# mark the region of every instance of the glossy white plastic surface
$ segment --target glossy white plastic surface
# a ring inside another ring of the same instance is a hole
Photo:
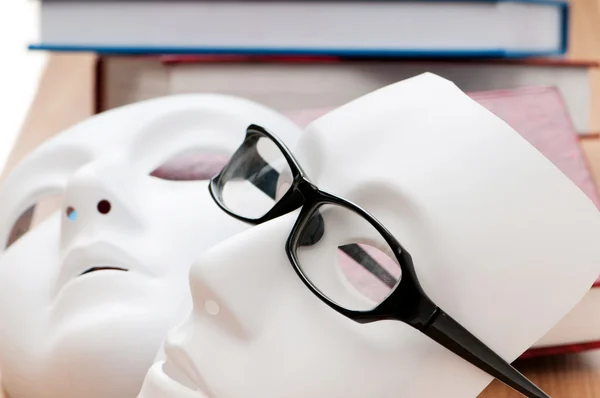
[[[322,189],[355,202],[378,218],[411,254],[423,288],[437,304],[510,363],[554,326],[584,295],[600,272],[600,215],[586,195],[508,125],[468,97],[451,82],[431,74],[424,74],[373,92],[335,110],[312,123],[301,138],[295,152],[308,177]],[[297,215],[297,211],[233,236],[209,250],[193,265],[190,276],[194,307],[190,316],[169,333],[166,346],[167,361],[153,365],[141,391],[140,398],[351,398],[434,397],[457,398],[476,397],[493,378],[410,327],[394,320],[361,325],[335,312],[313,295],[296,275],[283,248]],[[346,231],[332,222],[325,227],[343,239]],[[315,267],[335,266],[319,258]]]
[[[193,260],[209,246],[249,226],[227,216],[216,207],[208,192],[208,174],[217,171],[238,146],[250,123],[264,123],[280,133],[293,146],[301,130],[286,118],[270,109],[243,99],[218,95],[197,94],[168,97],[146,101],[96,115],[60,134],[35,150],[15,168],[0,191],[0,242],[5,243],[16,220],[23,211],[52,194],[63,195],[61,208],[2,252],[0,260],[0,363],[3,384],[11,398],[135,398],[169,327],[181,319],[190,308],[188,272]],[[202,160],[191,165],[205,170],[191,170],[191,174],[205,176],[191,181],[175,181],[159,177],[179,172],[187,155]],[[93,267],[118,267],[124,270],[102,269],[85,273]],[[106,202],[101,212],[98,205],[103,200],[111,204],[107,213]],[[151,175],[160,165],[163,172]]]

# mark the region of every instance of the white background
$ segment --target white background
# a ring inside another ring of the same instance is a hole
[[[4,167],[7,157],[18,134],[35,93],[39,79],[46,60],[46,54],[42,52],[32,52],[27,49],[28,45],[37,40],[38,30],[38,2],[34,0],[0,0],[0,172]]]

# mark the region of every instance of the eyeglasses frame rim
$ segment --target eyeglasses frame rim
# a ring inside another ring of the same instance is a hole
[[[239,215],[228,208],[219,194],[219,182],[225,169],[211,179],[209,185],[210,194],[221,209],[238,220],[257,225],[302,208],[286,241],[286,254],[295,271],[310,291],[331,308],[350,319],[360,323],[367,323],[389,319],[401,321],[420,330],[426,328],[439,309],[424,292],[418,280],[411,256],[384,225],[366,210],[348,200],[321,190],[312,184],[301,167],[285,144],[277,137],[261,126],[253,124],[247,128],[245,142],[249,135],[256,134],[270,140],[276,145],[287,161],[293,178],[292,183],[280,200],[265,214],[258,218],[250,218]],[[342,207],[353,212],[368,222],[384,239],[391,249],[401,269],[401,277],[398,283],[386,298],[372,309],[366,310],[350,310],[336,303],[319,290],[304,273],[296,254],[297,242],[302,226],[317,209],[326,204]]]

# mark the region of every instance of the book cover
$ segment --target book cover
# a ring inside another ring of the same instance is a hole
[[[45,1],[41,2],[40,25],[40,42],[30,45],[31,50],[65,51],[90,51],[105,54],[227,54],[365,56],[397,57],[516,58],[563,55],[568,48],[569,16],[569,2],[562,0],[483,0],[461,1],[434,0],[426,1],[340,1],[326,2],[252,1],[244,2],[134,1],[114,2],[92,1]],[[162,27],[157,35],[157,26]]]

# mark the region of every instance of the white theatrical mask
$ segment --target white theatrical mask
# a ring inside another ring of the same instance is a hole
[[[309,125],[294,152],[309,179],[321,189],[354,202],[376,217],[411,255],[419,281],[430,299],[510,363],[554,326],[579,301],[600,273],[600,215],[590,200],[571,181],[505,123],[471,99],[450,82],[432,74],[424,74],[375,91],[337,109]],[[362,324],[340,314],[311,292],[299,277],[286,255],[286,241],[300,212],[294,211],[229,238],[209,250],[192,267],[190,278],[194,308],[188,318],[169,333],[165,347],[167,362],[155,364],[148,374],[139,398],[387,398],[476,397],[493,378],[402,321],[388,320]],[[361,228],[323,209],[325,237],[331,251],[304,257],[306,272],[322,275],[325,288],[333,287],[335,294],[362,303],[338,266],[336,245],[351,243],[369,243],[374,229],[363,223]]]
[[[49,195],[62,195],[61,208],[2,251],[0,262],[0,366],[3,386],[11,398],[130,398],[136,396],[168,329],[182,318],[191,307],[188,279],[189,268],[195,258],[213,244],[249,226],[223,213],[213,202],[208,192],[208,178],[218,172],[239,145],[249,123],[264,123],[279,132],[293,145],[301,132],[300,128],[275,111],[244,99],[220,95],[197,94],[168,97],[140,102],[94,116],[43,144],[22,161],[9,176],[0,193],[0,242],[8,242],[11,228],[20,214]],[[201,162],[185,162],[188,155]],[[184,165],[191,166],[190,170],[177,169]],[[172,181],[173,175],[184,181]]]

